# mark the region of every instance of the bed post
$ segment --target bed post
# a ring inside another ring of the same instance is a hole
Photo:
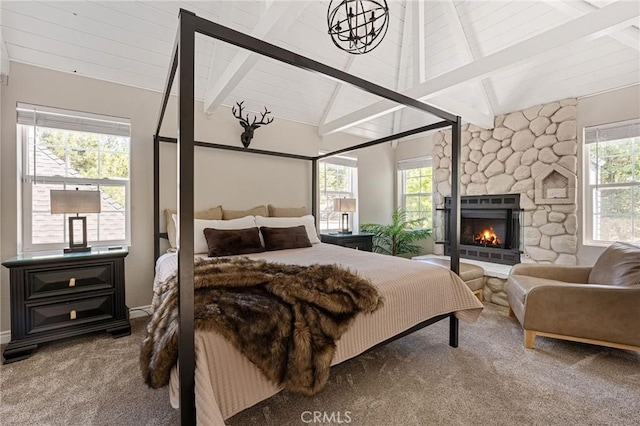
[[[454,348],[458,348],[459,332],[459,321],[454,312],[450,314],[449,333],[449,345]]]
[[[153,146],[154,176],[153,188],[154,200],[154,267],[155,269],[155,264],[160,254],[160,241],[159,228],[160,224],[159,215],[159,144],[158,133],[153,138]]]
[[[452,145],[451,156],[451,199],[450,222],[450,233],[449,237],[450,241],[451,258],[450,267],[453,272],[457,274],[459,273],[460,224],[461,220],[460,205],[460,183],[461,155],[461,118],[458,116],[456,121],[452,123],[452,137],[451,141]]]
[[[318,180],[318,159],[314,159],[310,161],[312,162],[312,180],[311,184],[312,184],[311,192],[312,196],[311,205],[311,214],[313,214],[316,224],[315,222],[316,228],[318,225],[319,217],[317,213],[317,202]]]
[[[451,199],[450,222],[450,233],[449,237],[450,243],[450,268],[454,273],[459,274],[460,246],[460,224],[461,220],[460,203],[460,180],[461,158],[461,117],[457,116],[455,121],[452,124],[452,136],[451,141],[452,145],[451,156]],[[454,347],[458,347],[458,320],[455,316],[455,314],[451,314],[450,321],[450,346]]]
[[[195,33],[195,14],[181,9],[179,23],[179,100],[178,171],[178,241],[179,328],[179,366],[180,388],[180,411],[181,425],[195,425],[195,377],[194,312],[194,148],[194,85]]]

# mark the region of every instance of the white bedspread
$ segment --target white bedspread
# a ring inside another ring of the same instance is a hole
[[[333,365],[354,357],[381,342],[435,316],[452,312],[460,319],[467,322],[475,322],[482,309],[482,305],[458,276],[441,267],[400,258],[359,251],[328,244],[315,244],[310,248],[277,251],[246,255],[250,258],[297,265],[324,264],[339,264],[369,279],[379,290],[385,299],[383,307],[371,315],[359,315],[349,329],[337,343],[337,349]],[[195,378],[197,422],[201,425],[223,425],[225,419],[281,391],[279,387],[267,381],[259,370],[228,342],[216,332],[195,331],[196,366]],[[154,287],[176,271],[177,265],[177,253],[167,253],[157,260]],[[179,402],[178,375],[175,367],[171,373],[170,392],[171,405],[177,408]],[[443,345],[447,338],[443,335]]]

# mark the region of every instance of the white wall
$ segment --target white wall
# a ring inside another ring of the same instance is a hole
[[[126,299],[129,307],[149,305],[151,298],[151,288],[153,277],[153,138],[162,94],[150,91],[12,62],[10,85],[2,88],[1,111],[1,150],[2,166],[0,171],[2,202],[1,206],[0,247],[2,260],[16,255],[18,236],[18,186],[16,160],[17,151],[15,116],[16,101],[129,118],[131,122],[131,240],[130,253],[126,260]],[[222,204],[228,208],[239,209],[265,203],[293,206],[310,205],[310,167],[299,161],[196,148],[197,208]],[[315,155],[320,149],[331,150],[364,142],[359,138],[340,134],[320,140],[316,127],[279,119],[275,110],[276,121],[256,131],[251,148]],[[360,218],[378,221],[391,214],[383,208],[393,197],[393,162],[387,159],[388,147],[378,147],[363,156],[359,166]],[[196,103],[196,140],[241,146],[239,136],[242,130],[228,108],[219,108],[210,118],[203,114],[202,103]],[[162,174],[161,207],[175,206],[175,146],[163,144],[161,154]],[[10,330],[8,271],[2,267],[0,330]],[[166,136],[175,136],[177,119],[175,98],[171,98],[162,133]]]
[[[400,201],[399,198],[399,184],[397,180],[396,166],[399,161],[428,156],[432,156],[434,143],[433,140],[433,133],[428,133],[421,137],[404,141],[400,141],[395,151],[394,173],[394,205],[398,205]],[[419,254],[430,254],[434,252],[434,238],[432,236],[418,243],[422,248],[422,252]]]
[[[358,206],[360,210],[359,223],[390,223],[394,205],[393,178],[395,171],[393,157],[393,151],[389,143],[354,151],[358,156]]]
[[[578,233],[578,263],[582,265],[593,265],[606,247],[584,245],[584,219],[583,202],[585,194],[582,189],[584,176],[582,165],[583,161],[583,144],[584,127],[587,127],[631,119],[640,118],[640,84],[621,89],[578,99],[577,131],[578,135],[578,185],[579,189],[578,194],[578,217],[582,219]]]

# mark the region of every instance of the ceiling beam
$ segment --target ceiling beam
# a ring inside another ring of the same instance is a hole
[[[320,125],[325,123],[329,114],[333,108],[339,95],[345,86],[345,84],[341,82],[337,82],[329,102],[327,106],[324,111],[320,121]],[[343,71],[348,73],[352,66],[356,55],[350,55],[343,69]]]
[[[426,100],[447,89],[464,83],[481,79],[492,73],[514,65],[548,51],[586,37],[597,38],[611,33],[628,24],[640,15],[640,10],[635,2],[619,1],[563,24],[557,27],[470,63],[428,80],[422,84],[403,91],[402,94],[420,100]],[[405,105],[398,105],[392,101],[383,100],[346,115],[323,125],[319,130],[320,135],[325,135],[346,129],[356,125],[401,109]],[[460,112],[455,113],[466,119]]]
[[[403,29],[401,41],[400,57],[398,63],[398,75],[396,89],[399,92],[406,88],[407,84],[407,72],[409,56],[409,38],[412,27],[409,22],[411,14],[410,0],[405,0],[405,10],[403,22]],[[400,110],[394,113],[392,133],[394,134],[398,133],[401,125],[402,111]],[[398,141],[394,140],[392,143],[392,148],[396,150]]]
[[[442,9],[444,17],[449,29],[455,45],[460,56],[465,63],[472,63],[475,59],[470,47],[468,40],[456,9],[453,0],[438,3]],[[483,84],[483,80],[479,80],[473,83],[473,88],[476,95],[482,103],[484,107],[484,111],[489,117],[494,117],[494,113]],[[493,128],[494,124],[494,118],[490,119],[491,125],[489,128]],[[481,127],[487,128],[487,127],[481,125]],[[473,124],[480,125],[478,123]]]
[[[221,76],[209,79],[205,96],[204,112],[213,112],[227,97],[231,92],[248,73],[259,60],[262,57],[247,50],[243,50],[236,53],[236,54]],[[306,6],[306,2],[273,2],[267,10],[250,35],[254,37],[272,42],[277,40],[286,32]]]
[[[412,18],[412,23],[411,27],[413,35],[412,41],[413,51],[413,86],[417,86],[421,84],[426,80],[425,43],[424,21],[425,15],[424,0],[415,0],[410,2],[413,10],[411,14]]]
[[[205,101],[212,98],[213,96],[214,83],[218,75],[221,71],[218,70],[216,66],[220,60],[218,56],[220,56],[220,48],[223,43],[224,42],[211,38],[211,42],[213,43],[208,73],[207,84],[205,95]],[[218,22],[223,25],[229,26],[230,18],[234,7],[232,2],[227,5],[219,4]],[[207,102],[205,102],[204,112],[207,114],[212,114],[206,109]]]
[[[598,7],[583,1],[578,2],[574,1],[553,1],[545,3],[566,15],[574,17],[587,14],[599,9]],[[610,33],[609,36],[627,46],[640,51],[640,30],[634,27],[630,26],[626,28],[622,28],[619,32]]]

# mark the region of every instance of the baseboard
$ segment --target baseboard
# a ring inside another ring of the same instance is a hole
[[[149,316],[152,311],[152,306],[150,305],[146,305],[142,306],[136,307],[129,309],[129,315],[130,319],[132,319],[146,316],[147,317]]]
[[[0,332],[0,344],[6,344],[10,342],[11,338],[11,332],[9,331],[4,331]]]
[[[147,305],[143,306],[135,307],[129,309],[129,315],[130,319],[132,319],[147,316],[151,313],[152,309],[151,305]],[[6,344],[10,342],[11,338],[11,332],[9,330],[0,332],[0,344]]]

